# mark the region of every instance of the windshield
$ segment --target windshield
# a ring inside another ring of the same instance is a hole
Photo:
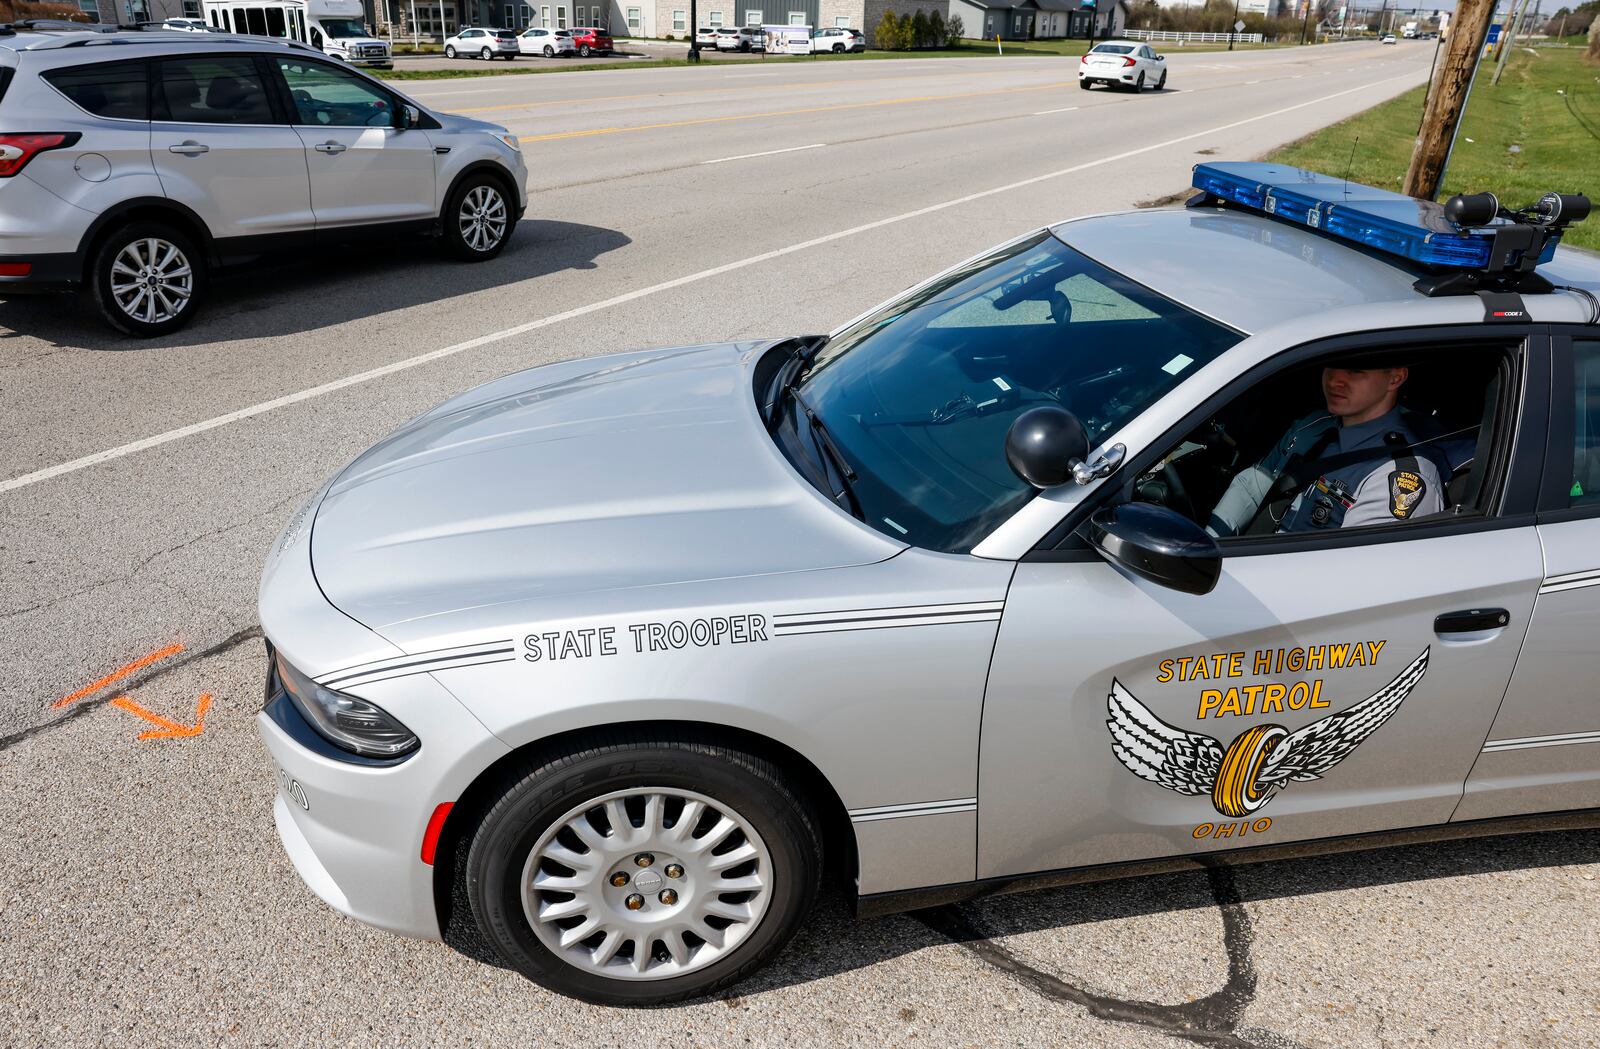
[[[324,19],[319,18],[318,22],[327,34],[334,38],[363,38],[368,35],[361,20],[357,19]]]
[[[1029,408],[1056,403],[1075,413],[1087,430],[1091,448],[1243,337],[1107,269],[1044,232],[954,270],[864,318],[825,344],[797,387],[856,476],[852,492],[867,523],[891,536],[924,548],[965,553],[1035,494],[1005,463],[1004,440],[1012,419]],[[782,419],[797,431],[805,424],[792,403]]]

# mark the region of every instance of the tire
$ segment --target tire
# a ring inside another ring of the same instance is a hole
[[[457,52],[454,46],[447,46],[445,49],[445,57],[448,59],[455,59],[457,56]]]
[[[659,737],[621,732],[591,746],[524,768],[486,812],[473,835],[466,865],[467,896],[480,929],[508,964],[542,986],[585,1001],[609,1005],[659,1005],[710,993],[744,978],[774,956],[793,934],[815,898],[823,865],[817,821],[779,769],[764,760],[685,733]],[[563,903],[568,915],[536,924],[530,916]],[[593,932],[574,943],[561,944],[563,934],[593,923]],[[629,917],[628,895],[637,894],[640,919]],[[701,908],[715,904],[726,910],[708,917]],[[552,856],[593,864],[561,866]],[[714,891],[722,881],[745,889]],[[686,811],[695,821],[679,832]]]
[[[176,331],[186,325],[200,307],[206,291],[207,277],[205,258],[193,240],[179,228],[159,221],[134,221],[116,230],[100,243],[93,258],[88,290],[102,317],[115,329],[137,337],[156,337]]]
[[[845,52],[845,48],[841,45],[835,44],[832,49],[835,54],[841,54]]]
[[[554,50],[553,46],[546,44],[543,49],[543,56],[548,59],[554,57]]]
[[[1081,90],[1089,90],[1093,87],[1091,81],[1084,79],[1079,79],[1079,86]]]
[[[488,47],[484,47],[480,52],[480,59],[487,61],[492,60],[493,56],[492,50]]]
[[[580,57],[587,58],[591,56],[592,50],[589,45],[585,44],[580,46],[579,51]]]
[[[1138,75],[1132,87],[1132,91],[1137,94],[1142,93],[1145,86],[1145,73],[1141,71]]]
[[[516,225],[514,198],[508,197],[505,185],[498,179],[481,172],[467,176],[455,187],[447,201],[440,221],[445,249],[453,256],[464,261],[484,261],[496,257],[504,248]]]
[[[1167,71],[1163,70],[1163,72],[1155,87],[1157,91],[1165,90],[1167,82]]]

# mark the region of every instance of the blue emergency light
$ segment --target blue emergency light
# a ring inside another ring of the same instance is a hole
[[[1274,217],[1323,231],[1338,238],[1428,266],[1480,270],[1501,268],[1506,261],[1525,270],[1533,267],[1524,260],[1501,260],[1495,254],[1497,232],[1517,225],[1504,219],[1491,218],[1482,226],[1464,227],[1446,217],[1444,205],[1304,170],[1261,162],[1202,163],[1194,168],[1193,187],[1211,197],[1256,209]],[[1560,228],[1549,228],[1534,251],[1533,265],[1550,261],[1560,237]]]

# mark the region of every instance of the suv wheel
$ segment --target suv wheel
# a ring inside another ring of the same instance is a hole
[[[506,961],[536,983],[587,1001],[615,1005],[656,1005],[709,993],[744,977],[770,959],[791,936],[814,899],[821,873],[821,844],[815,820],[778,769],[762,759],[690,737],[662,738],[618,738],[527,769],[487,811],[473,837],[466,865],[466,891],[480,929]]]
[[[197,310],[205,292],[206,276],[204,259],[191,239],[172,225],[153,221],[137,221],[117,229],[101,243],[93,259],[89,291],[104,320],[122,332],[141,337],[161,336],[183,327]]]
[[[592,50],[588,44],[582,44],[579,49],[580,56],[586,58],[591,56]]]
[[[449,59],[455,59],[457,56],[456,48],[452,45],[445,48],[445,56]]]
[[[543,48],[543,55],[547,58],[553,58],[555,53],[552,45],[546,44]]]
[[[480,52],[480,59],[487,61],[492,60],[493,56],[493,52],[490,47],[484,46]]]
[[[475,174],[463,179],[447,202],[442,221],[443,236],[448,251],[458,258],[473,261],[484,261],[498,255],[509,238],[516,221],[502,182],[486,174]]]

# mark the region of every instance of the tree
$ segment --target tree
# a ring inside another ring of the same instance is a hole
[[[954,46],[965,38],[965,30],[963,20],[959,14],[952,14],[946,24],[946,38],[949,45]]]
[[[874,34],[875,47],[880,50],[899,50],[899,21],[892,11],[886,10]]]
[[[927,48],[931,43],[928,19],[920,8],[914,14],[911,20],[911,36],[913,48]]]
[[[899,50],[913,50],[917,45],[917,39],[914,20],[911,16],[902,16],[899,21]]]
[[[928,19],[930,40],[931,46],[942,49],[948,47],[950,42],[947,25],[941,12],[936,7],[930,14]]]

